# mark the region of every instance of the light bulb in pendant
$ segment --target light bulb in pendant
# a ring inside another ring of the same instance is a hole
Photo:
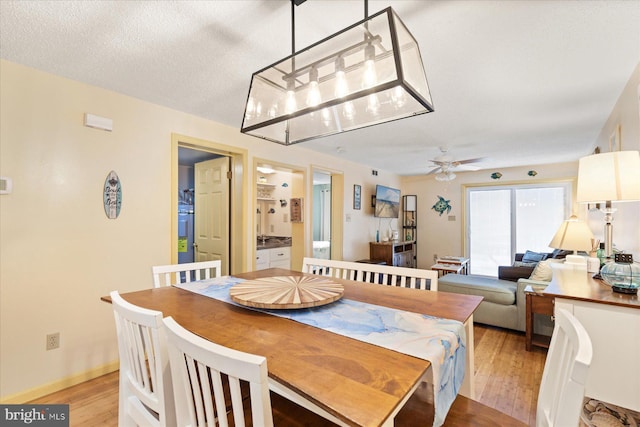
[[[369,94],[367,98],[367,104],[366,111],[371,114],[376,115],[377,115],[380,107],[380,103],[378,98],[376,94]]]
[[[401,86],[397,86],[392,90],[391,94],[391,98],[396,108],[401,108],[405,105],[406,101],[406,96],[404,91]]]
[[[331,124],[331,114],[328,108],[323,108],[321,112],[321,116],[323,124],[327,127]]]
[[[292,80],[288,82],[287,87],[286,97],[285,104],[285,114],[291,114],[296,111],[297,107],[297,102],[295,97],[294,84]]]
[[[344,70],[345,66],[344,58],[341,56],[336,60],[335,69],[336,70],[335,75],[336,80],[335,83],[335,97],[341,98],[347,95],[349,91],[347,82],[346,78],[346,74]]]
[[[309,89],[306,102],[308,106],[314,107],[321,103],[321,97],[320,92],[318,86],[318,70],[314,67],[310,69],[309,78]]]
[[[353,120],[355,116],[355,108],[352,102],[348,100],[343,106],[343,116],[348,120]]]
[[[255,112],[256,106],[255,108],[255,103],[254,98],[250,96],[247,102],[245,116],[246,119],[249,120],[253,119]]]
[[[267,113],[269,118],[271,119],[275,118],[278,114],[278,107],[276,103],[269,108]]]
[[[363,88],[371,88],[377,84],[377,74],[374,61],[375,57],[375,49],[373,45],[370,44],[365,47],[365,57],[363,78],[362,85]]]

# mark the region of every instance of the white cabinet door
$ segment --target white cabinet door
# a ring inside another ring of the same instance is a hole
[[[256,270],[261,270],[269,268],[269,262],[270,256],[269,258],[270,253],[269,250],[257,250],[256,253]]]
[[[592,362],[587,381],[586,396],[640,412],[640,365],[637,360],[640,349],[640,310],[636,309],[612,305],[565,299],[555,297],[555,310],[563,308],[572,313],[577,318],[587,331],[592,342],[593,352]]]
[[[290,247],[284,247],[282,248],[274,248],[269,250],[269,266],[272,268],[290,268]]]

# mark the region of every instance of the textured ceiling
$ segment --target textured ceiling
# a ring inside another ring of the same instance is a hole
[[[572,161],[591,152],[600,131],[628,79],[640,60],[640,0],[610,1],[485,1],[369,0],[369,14],[391,5],[419,42],[436,112],[304,143],[306,147],[404,175],[424,174],[431,168],[428,160],[440,154],[438,147],[446,146],[454,159],[485,157],[479,165],[482,169]],[[290,4],[289,0],[142,1],[0,1],[0,56],[6,59],[240,128],[251,73],[291,54]],[[296,9],[296,48],[302,48],[364,18],[363,1],[309,0]]]

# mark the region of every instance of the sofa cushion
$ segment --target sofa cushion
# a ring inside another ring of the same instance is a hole
[[[539,262],[533,271],[529,279],[537,281],[541,281],[548,282],[552,280],[552,274],[551,263],[560,263],[564,262],[564,259],[552,259],[554,258],[545,260]]]
[[[511,266],[516,267],[535,267],[537,264],[537,262],[530,262],[514,261],[513,265]]]
[[[556,249],[555,249],[551,255],[551,258],[556,259],[565,259],[567,255],[573,254],[573,251],[568,250]]]
[[[468,275],[448,274],[438,280],[438,290],[440,291],[471,295],[482,296],[487,301],[504,305],[512,305],[516,303],[516,295],[517,283],[510,281],[502,280],[491,277],[476,275]]]
[[[539,253],[527,250],[524,255],[522,259],[522,262],[538,262],[543,260],[547,258],[548,254],[544,253]]]

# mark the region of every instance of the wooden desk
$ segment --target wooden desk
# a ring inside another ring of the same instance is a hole
[[[292,393],[313,404],[343,425],[364,426],[393,425],[393,418],[424,378],[430,366],[429,362],[289,320],[225,303],[217,300],[173,287],[165,287],[123,294],[124,299],[139,306],[162,311],[165,316],[170,316],[187,329],[207,339],[238,350],[265,356],[268,362],[269,375],[275,391],[290,398]],[[340,280],[345,286],[344,298],[461,321],[472,328],[467,328],[467,368],[463,387],[467,389],[466,394],[473,394],[473,341],[472,316],[482,297],[425,291]],[[248,279],[273,276],[304,274],[284,269],[269,269],[234,276]]]
[[[430,269],[437,272],[439,277],[447,273],[452,273],[461,274],[465,270],[464,266],[457,264],[442,264],[438,263],[431,266]]]
[[[593,274],[575,270],[561,265],[553,265],[553,278],[548,287],[543,291],[544,295],[555,297],[555,310],[563,308],[574,314],[583,325],[591,338],[593,349],[593,358],[586,386],[586,396],[640,412],[640,365],[637,358],[640,353],[640,302],[638,296],[613,292],[603,281],[592,279]]]
[[[461,257],[449,256],[444,257],[436,259],[436,265],[457,265],[462,267],[462,273],[458,272],[456,274],[462,274],[469,275],[470,260],[469,258]]]

